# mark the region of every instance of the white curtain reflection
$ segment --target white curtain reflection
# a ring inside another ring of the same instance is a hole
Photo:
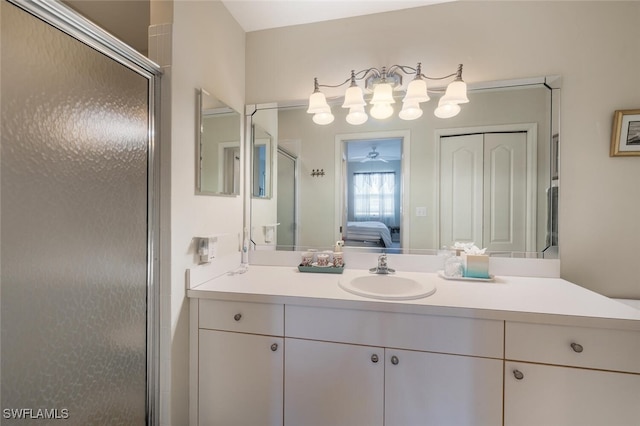
[[[395,203],[396,177],[394,172],[372,172],[367,173],[354,173],[353,178],[354,186],[353,190],[354,204],[354,219],[357,221],[379,221],[388,226],[395,226],[396,221],[395,212]]]

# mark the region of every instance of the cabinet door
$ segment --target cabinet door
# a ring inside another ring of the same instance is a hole
[[[506,362],[505,367],[505,426],[526,425],[537,426],[541,425],[586,426],[590,425],[597,426],[605,425],[628,426],[640,424],[640,375],[525,363]]]
[[[384,372],[384,350],[381,348],[293,339],[285,339],[286,350],[285,359],[285,426],[374,426],[383,424]]]
[[[386,349],[385,378],[385,426],[466,425],[482,425],[493,426],[502,424],[503,360]]]
[[[228,426],[282,425],[283,385],[283,338],[218,331],[199,330],[199,402],[198,406],[199,424],[205,426],[223,425]]]

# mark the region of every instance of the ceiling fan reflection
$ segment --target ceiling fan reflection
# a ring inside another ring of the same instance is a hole
[[[372,146],[372,150],[363,158],[359,161],[361,162],[380,161],[385,163],[389,162],[381,157],[380,158],[380,153],[376,151],[376,146]]]

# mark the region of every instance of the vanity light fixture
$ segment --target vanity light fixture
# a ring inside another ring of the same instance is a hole
[[[440,118],[451,118],[460,112],[460,104],[468,102],[466,83],[462,79],[462,63],[458,67],[457,72],[443,77],[429,77],[422,74],[420,62],[415,68],[403,65],[394,65],[388,68],[384,67],[380,70],[376,68],[370,68],[356,72],[352,70],[349,78],[342,83],[335,85],[322,85],[318,83],[318,79],[314,77],[314,90],[309,99],[308,113],[313,114],[313,120],[316,124],[323,125],[330,124],[335,120],[324,94],[320,91],[320,87],[337,88],[349,83],[344,98],[342,108],[348,108],[349,112],[345,119],[349,124],[358,125],[365,123],[369,118],[365,110],[364,90],[356,83],[364,79],[366,89],[373,94],[370,101],[371,107],[369,113],[373,118],[383,120],[393,115],[394,110],[392,105],[395,101],[392,92],[402,86],[402,74],[409,75],[414,75],[414,79],[408,84],[399,117],[404,120],[413,120],[421,117],[423,113],[420,104],[430,100],[426,80],[443,80],[455,77],[453,81],[448,85],[444,94],[440,99],[434,114]]]

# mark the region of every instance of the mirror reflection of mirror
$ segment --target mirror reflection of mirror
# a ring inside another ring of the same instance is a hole
[[[241,136],[241,115],[237,112],[202,89],[197,92],[198,118],[196,148],[196,194],[206,195],[235,196],[240,194]]]
[[[257,198],[271,198],[272,164],[272,139],[270,134],[263,128],[260,125],[252,124],[252,175],[251,179],[252,183],[252,197]]]
[[[515,81],[469,85],[469,102],[458,116],[448,119],[440,119],[428,114],[410,123],[393,117],[382,122],[373,120],[357,127],[345,122],[346,113],[337,101],[331,108],[336,120],[328,126],[317,126],[306,114],[306,106],[257,109],[252,118],[259,121],[265,116],[277,114],[275,140],[300,140],[299,165],[301,172],[296,180],[299,195],[296,199],[296,249],[331,248],[339,238],[345,240],[347,248],[355,250],[434,254],[438,249],[456,242],[470,242],[487,249],[495,256],[557,257],[558,236],[557,223],[557,154],[559,79],[542,78]],[[383,139],[401,138],[402,168],[391,167],[398,154],[385,154]],[[251,224],[267,223],[262,210],[252,205]],[[311,178],[310,173],[313,168],[323,168],[328,178]],[[271,213],[270,222],[282,222],[279,212]],[[361,148],[359,153],[350,156],[351,146]],[[372,229],[362,229],[366,222],[371,222]],[[389,180],[393,171],[394,184]],[[277,249],[285,248],[277,242]]]

